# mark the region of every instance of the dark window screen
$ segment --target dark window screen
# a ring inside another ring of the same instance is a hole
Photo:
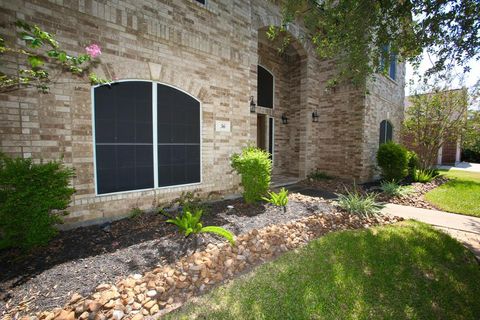
[[[148,82],[133,81],[116,83],[110,86],[105,85],[95,88],[94,94],[95,112],[95,138],[96,158],[97,188],[98,194],[150,188],[154,188],[153,169],[152,107],[152,84]]]
[[[393,128],[390,122],[386,120],[383,120],[380,125],[380,136],[379,143],[382,144],[392,140],[393,134]]]
[[[183,92],[171,87],[159,84],[157,87],[157,96],[158,152],[158,180],[159,186],[166,186],[200,182],[200,107],[199,102]]]
[[[258,106],[269,108],[273,108],[273,100],[274,82],[273,75],[268,71],[264,68],[258,65],[257,72],[257,102]]]

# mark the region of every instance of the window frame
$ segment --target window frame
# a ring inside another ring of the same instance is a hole
[[[95,114],[95,89],[108,84],[101,84],[93,86],[91,88],[92,139],[94,178],[95,196],[100,197],[125,194],[130,193],[149,191],[175,188],[191,186],[197,186],[203,184],[203,138],[202,140],[203,124],[202,103],[198,98],[186,91],[173,85],[158,81],[141,79],[129,78],[111,82],[111,84],[126,82],[149,82],[152,86],[152,111],[153,161],[154,187],[150,188],[111,192],[112,193],[98,193],[97,165],[96,150]],[[158,184],[158,132],[157,117],[158,113],[157,94],[157,85],[162,85],[170,87],[183,93],[191,97],[199,103],[199,119],[200,123],[199,128],[199,135],[200,159],[199,163],[200,177],[200,181],[192,183],[172,185],[159,187]]]
[[[274,110],[275,108],[275,94],[276,84],[275,86],[276,79],[274,74],[270,69],[259,63],[257,63],[257,105],[258,103],[258,79],[258,69],[259,65],[261,67],[269,73],[272,77],[272,106],[271,108],[259,105],[257,106],[259,107]]]

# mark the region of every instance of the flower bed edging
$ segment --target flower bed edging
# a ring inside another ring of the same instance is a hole
[[[363,218],[342,213],[314,215],[280,225],[272,225],[259,230],[255,229],[237,237],[235,246],[231,246],[227,243],[211,244],[204,250],[179,259],[176,263],[156,268],[142,275],[136,274],[117,282],[115,285],[102,284],[97,287],[95,293],[86,298],[74,293],[65,307],[39,313],[34,317],[41,320],[62,319],[141,319],[145,317],[160,316],[182,305],[188,298],[206,291],[215,285],[260,263],[271,260],[276,256],[286,251],[294,249],[304,245],[313,239],[332,231],[363,228],[377,225],[397,222],[403,219],[384,216],[369,218]]]

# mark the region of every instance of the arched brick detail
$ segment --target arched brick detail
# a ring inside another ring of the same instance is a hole
[[[291,44],[300,56],[302,59],[307,58],[308,55],[312,55],[316,54],[314,49],[312,45],[308,41],[307,33],[297,25],[292,23],[287,25],[287,32],[297,41],[292,41]],[[267,28],[272,25],[278,27],[282,26],[282,21],[281,17],[272,15],[268,16],[259,15],[255,15],[252,22],[256,30]]]
[[[173,86],[186,92],[203,102],[210,99],[209,92],[207,89],[196,81],[190,78],[187,79],[184,75],[171,68],[165,64],[159,64],[149,62],[151,63],[147,63],[147,68],[149,68],[150,80],[155,81]]]

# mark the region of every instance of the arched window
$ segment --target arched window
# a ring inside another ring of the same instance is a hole
[[[94,126],[96,189],[98,194],[104,194],[125,191],[138,190],[200,182],[200,102],[193,97],[177,89],[166,85],[144,81],[125,81],[94,88]]]
[[[380,130],[379,139],[379,143],[382,144],[392,140],[393,134],[393,127],[391,123],[387,120],[383,120],[380,124]]]
[[[262,107],[269,108],[273,108],[274,96],[274,78],[272,73],[262,66],[258,65],[257,72],[257,105]]]

